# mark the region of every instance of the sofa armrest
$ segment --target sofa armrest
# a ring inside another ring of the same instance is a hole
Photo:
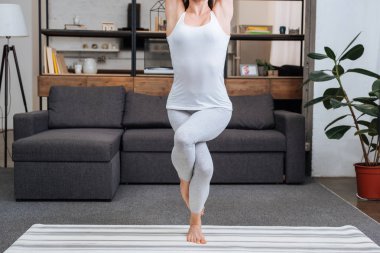
[[[36,111],[24,113],[19,113],[14,115],[13,119],[14,127],[14,141],[23,138],[33,135],[46,130],[48,129],[48,113],[47,109],[42,111]]]
[[[286,145],[285,168],[285,183],[303,183],[305,180],[305,119],[304,115],[297,113],[284,110],[274,110],[275,122],[275,129],[283,133],[286,137]]]

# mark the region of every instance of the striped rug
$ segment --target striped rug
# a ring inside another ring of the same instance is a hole
[[[76,225],[34,224],[4,252],[8,253],[59,252],[161,252],[284,252],[315,252],[322,253],[327,252],[331,253],[336,252],[375,252],[380,253],[380,247],[355,227],[351,225],[347,225],[339,227],[311,227],[301,226],[297,227],[283,226],[227,226],[203,225],[203,230],[208,244],[196,244],[185,241],[188,225]]]

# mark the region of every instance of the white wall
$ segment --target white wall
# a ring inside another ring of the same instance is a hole
[[[361,31],[363,31],[356,42],[364,45],[365,49],[364,55],[358,60],[354,62],[349,61],[344,64],[345,69],[358,67],[362,67],[380,73],[380,34],[377,27],[380,23],[380,16],[378,12],[380,8],[380,1],[376,0],[317,0],[316,46],[316,52],[324,52],[324,46],[328,46],[340,53],[357,34]],[[362,157],[360,143],[357,136],[353,136],[354,130],[349,130],[341,140],[331,140],[327,138],[324,132],[324,127],[330,122],[341,115],[349,113],[347,108],[332,110],[327,111],[320,103],[313,108],[312,167],[312,176],[355,176],[355,172],[353,167],[353,163],[361,161]],[[369,78],[354,74],[347,74],[343,79],[343,83],[346,88],[349,97],[366,96],[374,80]],[[330,82],[316,83],[314,86],[314,97],[319,97],[327,87],[337,87],[335,80]],[[322,61],[316,61],[316,69],[320,69],[331,68],[331,63],[326,60]],[[340,122],[352,125],[352,120],[348,119]]]
[[[28,108],[30,110],[38,108],[37,89],[38,61],[38,19],[37,0],[0,0],[0,3],[13,3],[20,4],[22,8],[26,22],[29,34],[29,37],[11,38],[10,45],[15,45],[25,94]],[[8,111],[10,107],[10,112],[8,118],[8,128],[13,128],[13,116],[15,113],[24,112],[24,108],[15,65],[13,55],[11,52],[9,61],[11,74],[10,79],[10,101]],[[1,93],[0,105],[4,116],[4,77],[3,79]],[[7,43],[6,38],[0,38],[1,51],[0,54],[2,54],[3,45]]]

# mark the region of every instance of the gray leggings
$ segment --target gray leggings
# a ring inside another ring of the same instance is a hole
[[[172,150],[171,157],[172,162],[180,178],[190,182],[189,189],[189,207],[192,213],[200,213],[208,197],[211,178],[213,173],[213,162],[209,151],[206,142],[215,138],[227,127],[232,115],[232,111],[221,107],[217,107],[200,110],[181,110],[167,109],[168,116],[171,126],[175,132],[174,137],[174,146]]]

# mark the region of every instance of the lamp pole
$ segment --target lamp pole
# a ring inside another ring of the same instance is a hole
[[[23,101],[25,109],[25,112],[28,112],[21,76],[20,70],[17,58],[16,49],[14,45],[10,46],[10,37],[25,37],[29,36],[27,30],[26,24],[22,10],[20,4],[0,4],[0,37],[5,37],[7,41],[3,48],[3,53],[1,62],[0,75],[0,93],[4,74],[4,133],[4,167],[7,167],[7,157],[8,151],[7,144],[8,138],[7,134],[8,130],[8,94],[10,90],[10,86],[9,82],[10,78],[10,71],[9,56],[10,52],[13,52],[14,61],[16,66],[17,74],[22,96]]]
[[[7,150],[8,152],[7,144],[8,138],[7,134],[8,126],[8,102],[9,82],[9,78],[8,74],[9,66],[9,54],[12,50],[13,54],[15,63],[19,82],[23,101],[25,112],[28,112],[22,81],[21,76],[20,70],[18,62],[17,57],[15,46],[9,46],[10,36],[6,36],[7,40],[7,44],[4,45],[3,50],[3,55],[1,64],[0,75],[0,93],[1,89],[3,73],[5,72],[4,79],[4,167],[7,168]]]

